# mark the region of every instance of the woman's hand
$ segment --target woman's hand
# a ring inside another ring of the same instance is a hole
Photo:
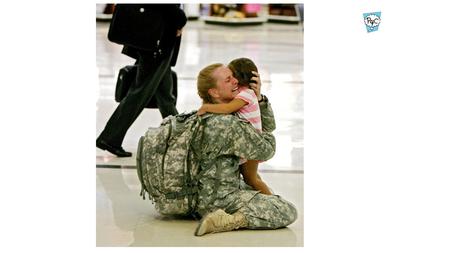
[[[252,90],[254,90],[254,91],[256,95],[258,100],[261,100],[262,98],[260,90],[261,86],[261,82],[260,77],[258,72],[252,71],[252,73],[254,76],[250,79],[253,80],[257,83],[250,82],[252,83],[249,84]]]
[[[182,34],[182,29],[177,29],[176,36],[176,37],[180,37]]]

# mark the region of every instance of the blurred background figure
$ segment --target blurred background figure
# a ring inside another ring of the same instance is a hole
[[[157,105],[163,118],[172,115],[178,114],[176,107],[176,99],[173,95],[173,81],[170,67],[176,64],[181,38],[181,31],[187,21],[186,15],[177,4],[119,4],[114,7],[114,13],[108,36],[111,41],[124,45],[122,53],[136,60],[137,71],[135,81],[131,86],[127,94],[122,100],[106,124],[104,129],[96,141],[96,146],[101,149],[109,151],[119,157],[129,157],[133,153],[125,151],[122,147],[123,140],[129,128],[154,96]]]

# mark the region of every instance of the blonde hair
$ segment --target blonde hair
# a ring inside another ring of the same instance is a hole
[[[213,72],[218,68],[222,66],[224,66],[225,65],[220,63],[216,63],[208,66],[202,69],[199,73],[197,79],[197,84],[198,94],[203,101],[203,103],[214,103],[214,102],[211,96],[209,95],[208,90],[212,88],[215,88],[217,83],[217,79],[213,76]]]

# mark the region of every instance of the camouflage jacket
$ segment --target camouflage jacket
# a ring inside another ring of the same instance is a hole
[[[203,135],[196,136],[192,143],[192,147],[196,156],[200,163],[199,182],[199,197],[197,211],[202,216],[206,213],[214,210],[218,208],[222,208],[229,213],[233,213],[247,203],[258,192],[251,190],[243,190],[240,186],[239,161],[241,157],[250,160],[268,160],[275,154],[275,138],[271,132],[275,129],[275,122],[272,109],[269,102],[261,102],[260,105],[263,132],[259,133],[249,122],[241,119],[234,115],[216,114],[207,114],[203,116],[203,122],[201,131]]]

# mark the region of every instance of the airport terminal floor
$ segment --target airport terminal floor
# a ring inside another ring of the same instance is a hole
[[[144,200],[139,195],[141,189],[137,175],[135,158],[138,140],[149,127],[157,127],[162,119],[158,109],[145,109],[129,129],[123,143],[124,150],[134,152],[132,157],[118,158],[109,152],[97,149],[96,158],[96,246],[183,246],[187,247],[220,246],[303,246],[303,230],[304,226],[303,211],[303,121],[303,24],[291,24],[265,23],[261,25],[239,26],[231,26],[208,24],[201,20],[189,20],[183,31],[180,51],[177,64],[173,69],[178,74],[178,93],[177,108],[179,112],[189,111],[198,109],[202,103],[196,92],[196,78],[199,71],[209,64],[219,62],[225,64],[238,57],[247,57],[253,60],[258,66],[262,82],[262,93],[268,97],[274,110],[277,128],[274,132],[277,144],[275,157],[259,165],[260,175],[274,192],[293,203],[297,207],[298,219],[286,228],[274,230],[240,230],[197,237],[193,235],[198,221],[191,219],[171,219],[158,214],[149,200]],[[96,24],[96,58],[98,70],[96,120],[96,137],[100,134],[110,116],[118,104],[114,99],[115,85],[119,68],[133,64],[134,60],[120,53],[122,47],[107,40],[109,22],[98,22]]]

